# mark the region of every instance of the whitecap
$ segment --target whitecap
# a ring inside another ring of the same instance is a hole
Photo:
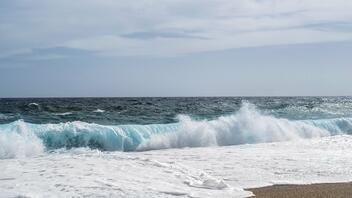
[[[37,103],[29,103],[28,106],[39,106],[39,104]]]
[[[62,113],[54,113],[54,115],[64,116],[74,114],[71,112],[66,112]]]
[[[97,109],[92,112],[98,113],[102,113],[106,111],[101,109]]]

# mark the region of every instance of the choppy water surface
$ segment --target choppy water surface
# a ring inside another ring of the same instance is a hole
[[[0,99],[0,124],[9,123],[21,119],[27,122],[39,124],[50,123],[57,123],[73,121],[79,121],[107,125],[136,124],[161,124],[177,122],[177,115],[187,115],[195,119],[215,119],[220,116],[233,114],[241,108],[243,102],[247,102],[256,106],[262,113],[295,120],[352,117],[352,97],[252,97],[248,98],[236,97],[200,98],[193,98],[37,98],[15,99]]]

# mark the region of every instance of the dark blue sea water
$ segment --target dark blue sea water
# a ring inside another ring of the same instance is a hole
[[[80,121],[105,125],[138,124],[164,124],[177,122],[177,115],[188,115],[195,119],[215,119],[220,116],[233,114],[241,108],[243,102],[248,102],[256,106],[258,110],[274,116],[296,120],[305,119],[318,119],[329,118],[352,117],[352,97],[208,97],[195,97],[191,98],[32,98],[10,99],[0,99],[0,124],[9,123],[20,119],[26,122],[39,124],[50,123],[58,123],[74,121]]]
[[[5,158],[13,155],[13,145],[8,142],[14,142],[21,147],[42,148],[47,151],[55,149],[68,149],[78,147],[87,147],[113,151],[138,151],[154,149],[212,146],[216,145],[221,146],[254,143],[282,141],[303,138],[311,138],[352,133],[352,97],[214,97],[210,98],[202,97],[194,97],[192,98],[42,98],[0,99],[0,158]]]

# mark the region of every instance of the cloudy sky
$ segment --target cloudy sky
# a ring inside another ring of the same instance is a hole
[[[0,0],[0,97],[89,96],[199,96],[278,95],[352,95],[352,1],[348,0],[164,0],[141,0],[135,1],[115,0]]]

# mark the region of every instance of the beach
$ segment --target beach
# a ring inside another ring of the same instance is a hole
[[[352,183],[326,183],[322,184],[300,185],[277,185],[259,188],[246,189],[254,193],[256,198],[273,198],[277,197],[294,198],[348,198],[352,197]]]

